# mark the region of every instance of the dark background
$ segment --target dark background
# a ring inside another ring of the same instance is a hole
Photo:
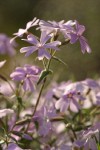
[[[40,19],[48,20],[52,20],[59,21],[64,19],[65,21],[72,20],[78,20],[80,24],[82,24],[86,26],[86,31],[84,35],[88,40],[90,46],[92,50],[92,53],[90,54],[85,53],[84,56],[81,52],[79,43],[77,43],[73,45],[64,46],[62,50],[58,53],[58,56],[62,59],[68,64],[67,68],[61,64],[54,62],[52,64],[52,69],[56,71],[56,78],[60,80],[66,80],[70,79],[81,80],[87,78],[97,78],[99,77],[100,69],[100,0],[82,0],[84,1],[78,0],[0,0],[0,33],[5,33],[11,37],[13,33],[17,32],[19,28],[25,28],[26,23],[36,17]],[[20,54],[18,58],[22,61],[19,61],[19,66],[21,62],[26,63],[32,63],[33,59],[31,55],[30,59],[24,58],[24,55]],[[12,61],[15,61],[15,58],[9,58],[11,59],[6,58],[9,60],[8,64],[12,65]],[[1,56],[0,58],[4,60],[4,56]],[[6,65],[5,69],[9,68],[11,68]],[[18,52],[19,50],[21,46],[19,46],[18,48]],[[59,74],[57,72],[58,70]]]

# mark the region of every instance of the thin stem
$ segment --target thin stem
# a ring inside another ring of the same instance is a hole
[[[46,70],[46,61],[44,57],[43,59],[43,65]]]
[[[72,126],[70,126],[70,128],[72,132],[75,139],[77,139],[77,136]]]
[[[32,117],[33,116],[34,116],[35,113],[38,105],[39,103],[40,98],[43,90],[46,82],[46,78],[45,78],[40,90],[40,92],[38,96],[36,104],[34,109]]]
[[[51,51],[51,56],[50,60],[49,60],[46,68],[47,68],[48,71],[51,63],[52,58],[56,52],[55,50],[52,54],[52,49]]]

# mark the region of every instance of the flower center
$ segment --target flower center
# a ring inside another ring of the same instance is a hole
[[[67,93],[67,98],[73,98],[73,93],[69,93],[68,95]]]
[[[37,46],[38,48],[42,48],[43,45],[40,43],[38,43]]]

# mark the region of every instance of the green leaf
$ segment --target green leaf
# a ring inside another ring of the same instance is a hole
[[[4,128],[1,128],[0,126],[0,140],[1,144],[3,142],[5,142],[5,138],[6,134]],[[1,143],[1,141],[2,141],[2,142]]]
[[[30,149],[30,143],[32,142],[24,138],[21,138],[17,143],[19,147],[21,147],[23,149]]]
[[[16,135],[20,137],[22,136],[22,133],[17,131],[12,131],[12,134]]]
[[[98,142],[97,144],[98,150],[100,150],[100,144]]]
[[[22,104],[22,98],[21,97],[17,97],[18,102],[21,106]]]
[[[37,85],[50,74],[52,74],[52,71],[50,70],[43,70],[40,75],[39,79],[37,83]]]
[[[38,130],[39,129],[39,125],[38,121],[34,121],[36,129]]]
[[[3,137],[4,137],[5,133],[4,129],[0,127],[0,136]]]
[[[26,107],[23,105],[22,97],[21,99],[21,97],[17,97],[18,103],[18,104],[24,108]]]
[[[64,62],[64,61],[59,58],[55,56],[52,57],[52,58],[57,61],[63,64],[67,67],[69,66]]]

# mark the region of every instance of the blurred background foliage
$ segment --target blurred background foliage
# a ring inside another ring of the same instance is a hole
[[[60,80],[66,80],[70,79],[81,80],[87,78],[95,78],[99,77],[100,69],[100,50],[99,52],[100,46],[100,0],[47,0],[0,0],[0,33],[5,33],[11,37],[13,33],[17,32],[19,28],[24,28],[27,22],[31,20],[36,16],[37,18],[47,20],[52,20],[59,21],[64,19],[65,21],[70,20],[78,20],[80,24],[86,25],[86,29],[85,36],[88,40],[90,46],[92,50],[92,53],[90,54],[85,53],[84,56],[81,52],[79,43],[73,44],[75,45],[70,45],[64,46],[60,52],[57,55],[62,59],[68,64],[67,68],[61,64],[57,62],[53,61],[52,66],[53,64],[52,69],[56,71],[56,78]],[[9,61],[8,62],[5,67],[5,71],[7,74],[8,69],[13,68],[17,65],[21,65],[25,63],[29,63],[32,64],[33,62],[38,63],[37,61],[35,62],[33,58],[34,56],[29,57],[31,58],[25,58],[23,54],[19,54],[19,49],[25,44],[19,40],[16,42],[20,43],[18,49],[17,48],[18,54],[18,61],[16,56],[12,58],[8,58],[4,56],[0,56],[0,60],[1,60],[5,58]],[[38,34],[35,32],[34,30],[35,34]]]

